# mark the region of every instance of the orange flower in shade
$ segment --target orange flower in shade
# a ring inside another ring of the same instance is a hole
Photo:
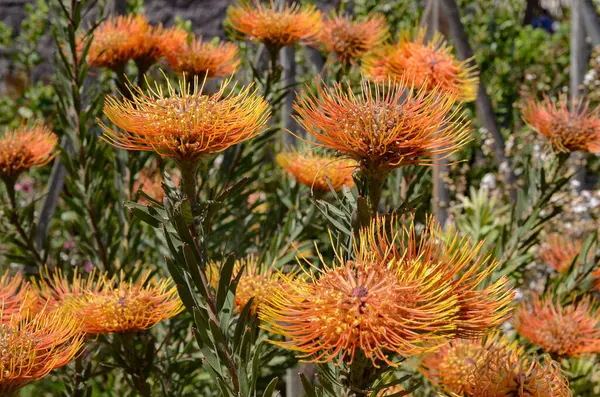
[[[575,259],[579,254],[583,246],[583,241],[570,238],[556,234],[553,234],[547,237],[540,248],[539,256],[542,262],[547,265],[562,273],[567,272]]]
[[[426,157],[435,154],[448,156],[464,145],[469,139],[468,122],[464,114],[454,107],[454,100],[435,91],[428,93],[423,90],[413,91],[403,82],[388,82],[382,85],[372,85],[363,79],[361,84],[362,92],[356,96],[349,85],[345,90],[341,84],[337,84],[332,88],[319,85],[316,94],[303,93],[293,108],[298,112],[297,120],[306,130],[317,139],[316,145],[333,149],[358,162],[361,168],[370,173],[389,172],[392,168],[413,164],[418,165],[431,164],[431,159]]]
[[[355,64],[357,60],[368,52],[381,45],[385,42],[388,36],[388,27],[384,17],[381,15],[371,15],[362,20],[353,20],[349,17],[341,16],[336,16],[325,21],[323,28],[319,37],[319,41],[327,52],[334,53],[341,62],[346,63]]]
[[[108,98],[103,111],[108,119],[126,132],[120,132],[103,125],[105,132],[102,138],[116,147],[128,150],[154,151],[163,156],[173,158],[177,163],[187,162],[196,163],[203,157],[223,151],[233,145],[251,139],[262,131],[269,116],[268,105],[266,101],[249,87],[226,95],[225,90],[229,82],[223,83],[219,91],[212,95],[201,95],[202,87],[198,89],[196,83],[192,91],[188,83],[181,79],[178,91],[168,83],[167,96],[158,84],[146,94],[139,88],[132,88],[132,99],[120,99],[114,96]]]
[[[176,315],[184,309],[176,289],[172,284],[170,279],[153,278],[150,271],[146,271],[137,279],[123,282],[124,274],[120,275],[120,282],[114,277],[110,278],[105,274],[92,273],[85,280],[80,274],[76,273],[71,281],[62,276],[60,272],[42,283],[41,295],[49,297],[54,306],[62,308],[71,314],[82,322],[82,328],[86,333],[95,334],[130,332],[135,332],[151,328],[158,323]]]
[[[230,76],[239,65],[238,50],[237,46],[233,43],[215,43],[203,41],[201,37],[194,37],[189,41],[187,32],[181,29],[174,28],[169,30],[164,33],[165,36],[171,35],[172,39],[168,40],[163,50],[167,63],[168,67],[177,72],[192,76],[197,76],[209,78]]]
[[[270,51],[277,51],[283,47],[293,45],[299,41],[309,41],[316,38],[322,28],[322,18],[321,14],[314,5],[300,5],[295,3],[290,5],[283,2],[276,5],[272,0],[268,6],[256,1],[252,2],[240,3],[229,8],[226,20],[233,29],[265,44]]]
[[[29,127],[23,126],[13,130],[6,131],[0,138],[0,178],[5,180],[14,181],[21,173],[30,169],[30,168],[43,166],[50,162],[56,155],[55,149],[58,143],[58,137],[46,127],[40,124]]]
[[[81,331],[81,325],[75,317],[61,311],[43,311],[30,318],[13,317],[9,322],[0,324],[0,384],[0,395],[5,396],[17,395],[19,389],[46,376],[54,369],[65,365],[80,353],[83,343],[83,335]],[[0,307],[0,318],[4,317],[4,310]]]
[[[277,155],[276,160],[289,174],[293,175],[297,182],[310,187],[315,191],[320,192],[326,192],[330,191],[327,179],[335,191],[340,191],[343,186],[352,187],[354,184],[352,176],[357,164],[352,160],[338,159],[334,157],[325,155],[305,154],[292,151],[293,152],[284,152]]]
[[[28,282],[24,280],[21,274],[17,273],[12,275],[7,271],[0,278],[0,307],[2,310],[2,317],[0,317],[0,324],[7,324],[14,318],[20,318],[35,314],[40,310],[42,305]]]
[[[544,351],[559,356],[576,357],[587,354],[600,353],[600,314],[594,308],[588,296],[577,304],[573,304],[563,307],[558,303],[554,304],[551,298],[540,299],[537,295],[532,298],[532,305],[530,309],[523,302],[516,319],[516,328],[520,335],[526,338],[534,344],[541,347]]]
[[[432,384],[453,396],[467,396],[472,386],[473,376],[478,367],[486,364],[487,356],[498,350],[517,349],[516,343],[511,343],[499,333],[495,332],[484,339],[457,339],[444,346],[436,352],[428,354],[422,357],[419,370]]]
[[[122,73],[127,61],[133,60],[139,67],[146,69],[160,60],[163,55],[161,51],[163,47],[163,32],[162,28],[151,26],[144,15],[130,15],[126,16],[116,16],[108,19],[100,24],[93,32],[93,39],[88,51],[88,61],[93,67],[108,68]]]
[[[363,357],[377,367],[384,365],[396,366],[401,363],[394,360],[394,355],[406,357],[435,350],[445,344],[448,339],[464,335],[480,335],[506,319],[508,312],[507,306],[513,296],[504,290],[506,280],[501,280],[482,290],[475,289],[491,270],[483,269],[483,276],[477,273],[479,266],[470,267],[477,256],[466,245],[446,248],[448,261],[429,262],[426,251],[419,252],[395,250],[391,243],[408,243],[409,247],[416,247],[414,228],[402,230],[403,238],[379,241],[382,236],[378,231],[387,221],[382,218],[361,233],[360,242],[354,249],[354,260],[346,261],[337,254],[335,264],[313,272],[307,272],[306,277],[282,276],[287,287],[285,291],[279,290],[269,306],[260,313],[268,331],[287,337],[286,341],[273,343],[285,348],[298,351],[300,358],[316,362],[334,361],[352,363],[356,356]],[[432,237],[426,234],[422,238],[427,239]]]
[[[235,309],[240,313],[252,298],[251,312],[256,314],[268,303],[275,292],[280,287],[281,283],[278,273],[273,270],[272,267],[261,266],[255,256],[237,260],[234,266],[234,277],[241,271],[243,271],[238,283],[234,301]],[[209,269],[209,279],[213,288],[217,289],[219,281],[220,267],[216,264],[212,264]]]
[[[486,355],[485,361],[478,365],[469,382],[471,387],[466,396],[479,397],[571,397],[571,393],[567,379],[561,371],[559,364],[547,357],[542,360],[531,360],[523,356],[519,349],[497,349]]]
[[[529,100],[523,110],[523,120],[540,134],[548,138],[554,149],[560,152],[568,152],[581,151],[595,153],[600,153],[600,119],[599,108],[589,109],[589,102],[579,101],[569,111],[568,100],[566,96],[560,96],[558,102],[554,102],[547,98],[540,102]]]
[[[397,385],[390,387],[383,390],[377,395],[380,397],[393,396],[397,395],[401,395],[405,397],[410,397],[413,395],[411,394],[397,394],[402,392],[406,392],[406,389],[404,388],[400,385]]]
[[[431,40],[426,43],[424,30],[420,30],[413,40],[408,32],[400,35],[398,43],[388,47],[375,54],[364,61],[364,71],[367,76],[378,81],[385,81],[390,78],[400,80],[412,81],[416,87],[421,87],[428,91],[436,89],[442,95],[449,95],[464,101],[472,101],[477,97],[478,78],[473,66],[469,66],[469,61],[462,62],[457,60],[452,53],[451,47],[446,44],[441,35],[437,35]]]

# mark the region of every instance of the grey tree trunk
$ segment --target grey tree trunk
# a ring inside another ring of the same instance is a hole
[[[292,107],[296,96],[296,66],[295,57],[296,49],[292,46],[283,48],[280,57],[283,70],[283,84],[288,90],[281,109],[281,113],[282,126],[284,131],[283,140],[284,145],[289,146],[295,146],[297,140],[295,136],[285,131],[289,131],[297,135],[298,131],[297,121],[292,117],[293,111]]]
[[[490,98],[486,89],[485,83],[480,79],[476,103],[477,114],[481,124],[492,136],[494,140],[494,150],[496,161],[504,177],[505,185],[507,186],[509,196],[513,202],[516,202],[517,196],[517,180],[513,169],[511,160],[505,155],[505,141],[498,126],[494,109]],[[448,21],[450,34],[459,58],[463,60],[470,60],[471,63],[475,63],[473,58],[474,52],[468,40],[465,29],[460,18],[460,10],[455,0],[442,0],[443,10]]]
[[[582,95],[582,85],[587,68],[589,53],[586,41],[586,30],[584,24],[584,15],[588,13],[583,5],[587,0],[573,0],[571,11],[570,51],[570,82],[571,104],[572,108],[577,107]],[[583,189],[585,185],[586,175],[585,165],[586,161],[586,156],[582,153],[576,152],[571,155],[570,161],[576,170],[575,179],[578,183],[578,190]]]
[[[600,19],[598,15],[597,10],[592,0],[573,0],[575,4],[580,3],[582,9],[581,11],[583,15],[583,21],[585,25],[585,30],[590,38],[593,46],[600,45]]]

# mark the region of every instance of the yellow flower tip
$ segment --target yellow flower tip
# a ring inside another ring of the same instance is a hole
[[[179,314],[183,309],[183,305],[178,295],[176,287],[172,283],[170,279],[151,277],[151,272],[147,271],[136,279],[125,281],[122,272],[118,281],[116,277],[109,278],[106,273],[98,273],[93,271],[87,278],[76,272],[71,281],[58,272],[42,281],[41,294],[48,297],[53,307],[68,311],[75,317],[81,321],[83,330],[89,334],[97,334],[131,332],[135,332],[151,328],[160,322]]]
[[[162,27],[152,27],[144,15],[115,16],[107,19],[98,26],[93,33],[93,39],[88,52],[87,60],[93,67],[106,68],[121,72],[128,61],[133,60],[140,66],[146,68],[159,61],[163,55],[162,51],[164,38]],[[79,37],[79,51],[83,50],[84,37]]]
[[[217,93],[210,95],[203,95],[195,79],[194,89],[190,89],[189,85],[184,79],[180,81],[178,90],[169,84],[165,93],[159,85],[145,93],[138,89],[132,87],[132,100],[111,96],[107,100],[103,111],[108,119],[123,131],[114,130],[102,123],[105,132],[102,138],[113,146],[128,150],[154,151],[162,156],[171,158],[180,163],[196,163],[203,157],[223,151],[235,144],[249,140],[262,132],[270,115],[267,102],[250,86],[236,92],[225,94],[229,81],[224,82]]]
[[[377,81],[385,81],[390,78],[394,79],[412,81],[416,87],[421,87],[428,91],[437,90],[443,95],[453,96],[462,101],[472,101],[476,99],[478,87],[478,78],[476,70],[470,64],[470,60],[458,61],[452,53],[452,49],[443,39],[442,35],[436,34],[432,40],[425,42],[425,30],[419,30],[413,39],[408,31],[400,35],[399,42],[392,46],[388,46],[364,61],[364,73],[370,78]]]
[[[319,36],[319,41],[327,52],[334,53],[340,62],[348,64],[355,64],[363,56],[374,49],[382,45],[388,39],[388,27],[385,18],[379,14],[375,14],[359,20],[352,20],[350,17],[338,15],[326,20]]]
[[[293,45],[300,41],[313,41],[319,34],[323,25],[321,14],[314,5],[306,5],[281,3],[276,5],[272,0],[268,6],[255,0],[254,2],[241,2],[230,7],[227,13],[226,22],[236,31],[264,44],[272,51],[277,50],[283,47]]]
[[[548,139],[555,150],[559,152],[569,152],[580,151],[594,153],[600,153],[600,119],[599,108],[590,109],[588,101],[580,101],[569,109],[569,104],[566,96],[561,95],[556,103],[548,98],[540,102],[529,100],[523,110],[523,120],[540,134]]]
[[[27,317],[12,317],[11,321],[0,324],[0,365],[2,369],[0,373],[0,395],[14,393],[26,385],[44,377],[54,369],[64,366],[81,352],[84,340],[80,322],[75,317],[67,315],[61,311],[42,311],[36,315]],[[4,313],[0,307],[0,318],[4,318]]]
[[[316,138],[316,145],[326,147],[339,152],[358,163],[362,169],[377,171],[387,170],[406,165],[432,165],[431,155],[435,154],[446,157],[457,151],[471,139],[469,135],[469,122],[464,113],[454,107],[455,101],[452,97],[441,95],[436,91],[414,90],[403,81],[388,81],[382,84],[373,84],[363,79],[360,94],[354,94],[350,86],[344,87],[339,83],[331,87],[319,85],[316,94],[303,92],[294,107],[298,115],[297,120],[304,129]]]
[[[520,335],[526,338],[536,345],[541,347],[545,352],[554,354],[558,356],[575,357],[592,354],[600,353],[600,315],[593,308],[591,300],[587,297],[575,304],[564,306],[554,302],[551,298],[540,299],[538,296],[534,296],[530,308],[523,302],[516,319],[516,328]]]
[[[0,178],[14,181],[22,173],[34,167],[40,167],[50,162],[57,155],[56,147],[58,144],[58,138],[50,129],[39,123],[32,126],[22,126],[16,129],[6,131],[0,138]]]
[[[344,261],[338,258],[332,266],[324,266],[325,270],[309,273],[307,277],[284,277],[286,289],[278,292],[267,308],[260,313],[265,329],[284,336],[287,340],[279,343],[282,347],[298,351],[300,358],[316,362],[334,361],[351,363],[359,351],[376,366],[386,365],[397,366],[394,355],[405,357],[428,352],[440,348],[449,338],[479,336],[506,320],[512,295],[502,280],[482,289],[479,285],[495,265],[482,269],[484,262],[477,251],[455,237],[450,243],[441,244],[433,236],[431,223],[426,232],[417,238],[414,228],[401,229],[396,222],[381,218],[370,227],[362,231],[359,244],[355,248],[354,261]]]
[[[467,395],[478,397],[505,397],[509,396],[522,397],[571,397],[571,392],[568,381],[559,364],[548,357],[532,360],[524,356],[519,349],[501,348],[487,353],[482,364],[478,365],[469,382],[471,386]]]
[[[172,28],[165,31],[163,42],[163,50],[168,66],[175,71],[190,76],[199,76],[208,78],[223,77],[232,75],[239,64],[238,49],[234,43],[225,43],[221,42],[216,44],[211,42],[203,41],[201,37],[193,37],[189,41],[187,32],[178,28]]]
[[[242,271],[236,290],[234,304],[236,311],[241,312],[252,298],[251,313],[258,314],[270,301],[276,290],[280,287],[281,281],[278,273],[272,267],[261,265],[256,256],[249,256],[249,257],[236,260],[234,267],[233,278]],[[219,282],[220,268],[221,264],[213,263],[209,267],[209,281],[212,287],[216,290]]]
[[[341,159],[325,155],[317,155],[310,153],[305,154],[293,151],[280,153],[276,157],[276,161],[291,175],[295,178],[297,182],[307,186],[318,192],[329,192],[330,188],[327,181],[329,178],[329,182],[335,191],[340,191],[343,186],[352,187],[354,183],[352,175],[357,165],[353,160]]]
[[[541,245],[539,253],[539,257],[542,262],[543,263],[561,273],[567,272],[575,259],[579,254],[583,246],[583,241],[578,239],[570,238],[557,234],[550,234]]]

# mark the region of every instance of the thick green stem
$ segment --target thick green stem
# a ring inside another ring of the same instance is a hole
[[[342,379],[342,383],[344,387],[343,397],[366,397],[372,394],[371,388],[379,376],[379,372],[372,364],[371,360],[365,357],[364,352],[358,350],[352,362],[349,367],[348,371]]]
[[[374,171],[362,171],[365,179],[366,196],[370,211],[371,217],[374,218],[376,217],[379,211],[379,206],[381,199],[381,197],[386,180],[389,173],[382,170],[378,170]]]
[[[187,199],[190,204],[192,211],[196,204],[197,192],[197,174],[199,163],[198,161],[182,161],[178,163],[182,175],[181,184],[181,188]]]

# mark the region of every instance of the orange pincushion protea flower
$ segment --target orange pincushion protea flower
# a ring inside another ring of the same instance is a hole
[[[135,280],[117,282],[116,277],[108,278],[106,274],[98,274],[93,271],[87,279],[76,273],[71,282],[57,272],[54,277],[45,281],[42,287],[42,294],[50,298],[55,307],[62,308],[77,317],[82,323],[82,328],[86,333],[95,334],[130,332],[135,332],[151,328],[160,322],[176,315],[184,309],[178,295],[176,288],[169,279],[163,279],[151,278],[151,272],[147,271]]]
[[[558,303],[554,304],[552,298],[541,299],[535,295],[532,300],[532,306],[529,310],[524,302],[518,314],[516,328],[520,335],[524,337],[547,352],[560,356],[575,357],[587,354],[592,354],[600,352],[600,314],[595,311],[589,298],[585,298],[577,304],[573,304],[563,307]]]
[[[193,37],[188,43],[188,33],[184,30],[175,28],[165,32],[164,35],[171,35],[172,39],[167,41],[168,43],[163,50],[168,66],[176,72],[194,76],[199,76],[209,78],[231,76],[239,64],[238,49],[234,43],[215,43],[203,41],[201,37]]]
[[[352,187],[354,183],[352,178],[352,174],[356,167],[356,163],[352,160],[342,160],[329,156],[323,155],[303,154],[294,151],[277,154],[276,161],[300,183],[310,187],[318,192],[326,192],[330,190],[327,179],[335,191],[340,191],[343,186]]]
[[[33,315],[39,311],[42,305],[38,298],[27,281],[25,281],[20,273],[12,275],[7,270],[0,280],[0,308],[2,312],[2,316],[0,316],[0,324],[7,324],[14,318],[21,318]]]
[[[569,111],[567,96],[560,96],[557,104],[548,98],[541,102],[529,101],[523,109],[523,120],[540,134],[548,138],[552,146],[559,152],[567,152],[582,151],[594,153],[600,153],[600,119],[599,108],[589,109],[589,102],[579,102]]]
[[[562,372],[558,363],[546,356],[542,361],[525,358],[518,348],[506,349],[500,348],[486,354],[485,361],[478,365],[469,382],[472,386],[466,395],[476,397],[568,397],[572,395],[569,386],[568,380]]]
[[[43,166],[50,162],[56,155],[55,149],[58,143],[58,137],[46,127],[40,124],[37,124],[31,127],[24,126],[14,130],[6,131],[0,138],[0,178],[7,180],[15,180],[21,173],[30,169],[30,168]]]
[[[0,394],[4,396],[14,394],[21,388],[46,376],[50,372],[56,368],[62,367],[78,355],[83,345],[83,336],[79,322],[75,317],[61,311],[43,311],[29,318],[13,317],[11,321],[0,324],[0,387]],[[0,319],[5,315],[1,307],[0,308]]]
[[[93,39],[88,52],[88,62],[95,67],[107,68],[117,71],[122,72],[125,65],[129,60],[135,61],[138,66],[146,69],[159,60],[163,55],[161,51],[163,43],[162,28],[151,26],[144,15],[129,15],[127,16],[116,16],[108,19],[99,25],[93,33]]]
[[[428,42],[425,41],[425,30],[420,30],[412,41],[409,32],[401,35],[397,44],[382,50],[365,61],[364,71],[367,76],[378,81],[385,81],[390,78],[411,81],[417,87],[421,87],[429,91],[437,89],[440,94],[453,96],[460,100],[471,101],[476,98],[478,85],[478,77],[473,67],[469,65],[469,61],[459,62],[451,52],[451,48],[446,43],[440,35],[435,35],[433,39]]]
[[[363,80],[361,84],[362,92],[358,95],[354,95],[350,86],[345,90],[340,83],[331,88],[320,85],[316,94],[309,94],[305,92],[294,106],[298,114],[297,120],[306,130],[317,139],[316,145],[322,146],[338,151],[359,163],[360,167],[368,172],[389,172],[392,168],[413,164],[418,165],[431,164],[431,159],[425,157],[435,154],[448,156],[464,145],[469,139],[468,122],[464,114],[454,108],[454,100],[436,92],[414,91],[402,82],[388,82],[383,85],[373,85]]]
[[[540,249],[539,257],[543,263],[553,268],[557,271],[562,273],[567,272],[573,262],[580,252],[583,246],[583,241],[570,238],[556,234],[552,234],[546,238]]]
[[[355,261],[343,261],[339,255],[335,264],[301,279],[290,277],[284,278],[287,289],[279,292],[261,316],[270,331],[285,336],[289,340],[275,344],[300,352],[299,357],[316,362],[337,360],[351,363],[359,352],[375,366],[386,364],[392,366],[400,365],[393,360],[393,355],[410,356],[431,351],[444,345],[448,338],[465,335],[479,335],[506,319],[512,295],[505,290],[506,280],[501,280],[482,290],[475,290],[489,271],[483,270],[483,276],[477,273],[479,266],[468,267],[477,256],[468,251],[467,245],[459,246],[465,253],[451,247],[444,251],[449,256],[438,258],[437,262],[427,260],[427,251],[414,251],[416,246],[414,228],[404,230],[404,235],[409,247],[406,252],[395,251],[396,235],[389,241],[378,232],[387,221],[381,217],[371,228],[362,231],[359,246],[355,247]],[[425,234],[426,239],[432,236]]]
[[[349,17],[341,16],[336,16],[325,21],[319,40],[327,52],[334,53],[341,62],[346,63],[355,64],[357,60],[370,51],[384,43],[388,36],[388,27],[384,17],[378,14],[369,16],[363,20],[353,20]]]
[[[181,80],[178,93],[169,83],[166,96],[158,85],[147,94],[138,88],[133,88],[132,100],[109,97],[104,108],[105,115],[118,127],[126,131],[120,132],[103,125],[105,132],[102,138],[116,147],[128,150],[154,151],[163,156],[172,158],[179,163],[186,162],[197,163],[202,157],[220,152],[235,144],[248,140],[259,134],[265,125],[269,115],[267,102],[248,86],[237,93],[224,94],[228,82],[223,83],[219,91],[212,95],[202,95],[196,83],[192,91],[186,81]]]
[[[240,313],[252,298],[253,299],[250,310],[255,315],[268,303],[275,292],[281,285],[279,274],[270,267],[262,266],[258,263],[258,258],[252,256],[237,260],[234,266],[233,278],[241,271],[243,271],[238,283],[234,301],[235,309]],[[216,264],[212,264],[209,269],[209,281],[213,288],[217,289],[219,281],[219,268]]]
[[[321,14],[314,5],[284,4],[276,5],[271,1],[269,7],[256,1],[252,2],[240,3],[229,8],[226,21],[230,24],[232,28],[266,45],[270,51],[277,51],[282,47],[293,45],[299,41],[308,41],[316,38],[322,27],[322,19]]]

